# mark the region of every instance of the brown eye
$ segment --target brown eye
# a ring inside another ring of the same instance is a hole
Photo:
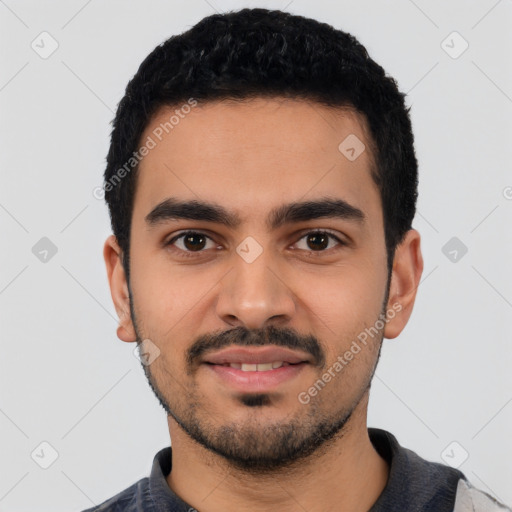
[[[324,250],[328,246],[329,242],[329,238],[326,234],[322,233],[312,233],[307,236],[307,242],[312,249],[319,250],[317,249]]]
[[[164,245],[171,246],[172,250],[184,253],[198,253],[203,252],[204,249],[216,247],[210,237],[200,232],[188,231],[174,237]],[[206,247],[209,241],[211,243],[210,247]]]
[[[206,237],[200,233],[194,234],[190,234],[186,234],[183,238],[183,244],[188,250],[195,251],[203,249],[205,245],[206,241]]]
[[[333,246],[329,247],[330,242],[333,240],[338,243],[334,245],[342,246],[346,244],[336,236],[330,232],[317,230],[318,231],[312,231],[304,235],[297,244],[299,244],[301,240],[305,240],[305,244],[298,248],[311,252],[323,252],[327,249]]]

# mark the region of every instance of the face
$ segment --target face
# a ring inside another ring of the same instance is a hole
[[[115,239],[106,240],[105,255],[113,297],[122,320],[117,333],[123,341],[141,341],[152,362],[143,366],[151,386],[169,416],[171,429],[182,429],[188,436],[243,470],[264,471],[290,465],[317,452],[321,445],[341,434],[357,414],[364,420],[368,391],[383,337],[396,337],[410,315],[411,295],[403,294],[408,275],[420,279],[417,272],[393,272],[389,297],[382,209],[379,192],[370,175],[371,158],[366,127],[358,114],[297,100],[259,99],[241,102],[213,102],[197,105],[162,136],[162,127],[176,109],[164,107],[153,117],[140,141],[152,138],[156,143],[140,163],[130,234],[130,298]],[[339,145],[349,136],[355,151]]]

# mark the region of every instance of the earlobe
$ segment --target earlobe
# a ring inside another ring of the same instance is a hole
[[[133,324],[130,311],[130,301],[125,271],[122,262],[122,251],[114,235],[110,235],[105,242],[103,252],[112,299],[117,313],[119,317],[119,325],[117,329],[117,335],[120,340],[127,342],[134,342],[137,338]]]
[[[402,243],[397,246],[394,259],[391,279],[389,296],[387,305],[388,319],[384,332],[384,337],[390,339],[397,337],[405,327],[412,313],[418,287],[423,270],[423,260],[421,252],[420,241],[421,237],[418,231],[411,229],[406,234]]]

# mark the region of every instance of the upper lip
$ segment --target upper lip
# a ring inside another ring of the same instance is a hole
[[[238,346],[223,349],[203,357],[202,362],[214,364],[238,363],[251,364],[265,364],[280,361],[295,364],[303,362],[311,362],[311,356],[302,351],[293,351],[287,348],[268,346],[259,348],[249,347],[242,347]]]

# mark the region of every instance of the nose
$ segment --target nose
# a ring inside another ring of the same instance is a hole
[[[221,282],[216,307],[218,316],[227,324],[234,327],[243,326],[249,329],[265,328],[268,324],[281,325],[288,324],[294,315],[296,307],[291,284],[279,271],[279,266],[272,257],[270,250],[264,250],[255,260],[249,263],[237,254],[233,254],[233,268]]]

